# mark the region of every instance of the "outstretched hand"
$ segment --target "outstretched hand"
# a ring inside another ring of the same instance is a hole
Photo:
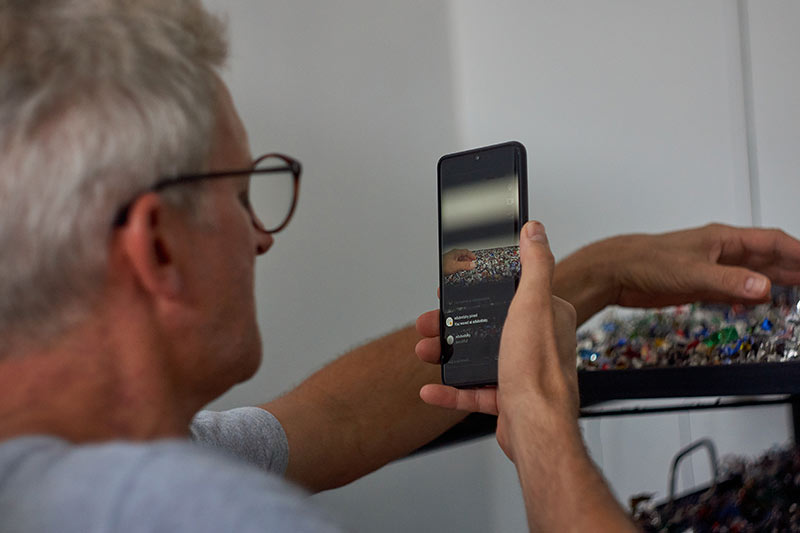
[[[559,262],[554,281],[554,292],[576,306],[579,324],[606,306],[614,304],[631,307],[660,307],[700,301],[710,302],[754,304],[768,301],[772,283],[787,285],[800,284],[800,241],[777,229],[740,228],[718,224],[710,224],[703,227],[655,235],[639,234],[617,236],[590,244]]]
[[[624,257],[640,257],[640,261],[630,261],[629,268],[621,269],[617,277],[619,291],[618,304],[628,306],[660,306],[699,300],[726,302],[757,303],[768,299],[771,282],[787,285],[800,284],[800,241],[777,229],[739,228],[718,224],[711,224],[704,227],[658,235],[630,236],[616,251],[612,246],[607,253],[617,252]]]

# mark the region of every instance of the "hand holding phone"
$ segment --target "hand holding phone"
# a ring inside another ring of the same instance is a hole
[[[525,147],[517,141],[446,155],[439,160],[438,169],[440,275],[440,330],[443,383],[459,387],[490,385],[497,383],[497,360],[501,332],[508,308],[519,281],[520,270],[519,251],[519,233],[527,218],[527,172]]]
[[[575,336],[576,314],[571,304],[552,295],[553,259],[543,226],[533,222],[524,227],[520,258],[524,263],[519,290],[507,318],[503,335],[503,353],[500,358],[499,387],[465,391],[438,384],[426,384],[420,391],[421,399],[431,405],[463,411],[498,415],[496,441],[515,465],[522,487],[530,531],[596,531],[635,532],[635,528],[626,512],[621,508],[588,455],[578,424],[579,402],[577,375],[575,368]],[[436,362],[438,342],[438,310],[422,314],[417,321],[417,330],[424,337],[416,346],[417,355],[426,362]],[[552,512],[562,508],[581,510],[573,513]]]

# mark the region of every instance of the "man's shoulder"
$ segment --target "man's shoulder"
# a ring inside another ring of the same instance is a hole
[[[190,427],[191,435],[194,440],[206,447],[225,452],[269,472],[284,474],[288,463],[288,440],[281,424],[272,414],[262,408],[252,407],[243,407],[221,412],[201,411],[195,416]]]
[[[188,441],[176,439],[141,443],[121,442],[76,446],[51,437],[29,437],[0,444],[0,531],[96,530],[179,531],[259,530],[263,529],[311,531],[325,530],[325,521],[309,506],[301,492],[278,477],[257,470],[244,463],[200,447]]]

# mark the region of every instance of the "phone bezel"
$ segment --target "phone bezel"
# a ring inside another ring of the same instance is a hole
[[[440,158],[437,167],[438,240],[439,246],[439,286],[443,287],[442,262],[442,166],[443,162],[462,157],[466,161],[476,161],[475,156],[488,152],[512,147],[514,151],[515,163],[518,170],[518,200],[520,228],[528,221],[527,155],[526,150],[523,144],[515,140],[445,155]],[[497,385],[497,365],[493,363],[478,363],[471,365],[448,366],[445,356],[447,348],[444,333],[446,328],[444,321],[443,299],[440,298],[439,328],[442,357],[440,361],[442,383],[460,388],[466,388],[493,385]]]

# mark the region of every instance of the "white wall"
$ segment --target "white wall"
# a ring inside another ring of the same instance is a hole
[[[645,3],[633,1],[596,2],[574,1],[559,2],[508,0],[501,2],[453,1],[456,79],[460,128],[466,145],[477,145],[509,137],[520,139],[528,148],[531,183],[531,215],[550,222],[549,232],[558,256],[579,245],[617,232],[660,231],[715,221],[750,224],[750,211],[736,11],[730,1]]]
[[[258,266],[259,320],[265,340],[265,364],[257,376],[213,404],[217,408],[254,403],[275,396],[344,350],[414,319],[419,312],[436,306],[435,164],[440,154],[515,138],[528,146],[532,217],[545,221],[557,258],[594,239],[621,232],[669,230],[714,221],[751,224],[751,175],[755,177],[755,213],[762,221],[800,233],[800,221],[790,205],[799,188],[797,150],[791,150],[798,133],[800,73],[791,50],[797,50],[797,5],[745,3],[741,19],[737,4],[726,0],[653,2],[528,1],[424,0],[401,2],[282,0],[205,0],[213,9],[229,13],[233,48],[231,67],[225,76],[249,130],[254,151],[281,150],[298,157],[306,166],[297,217]],[[513,468],[490,438],[464,446],[399,462],[348,487],[315,497],[355,531],[512,531],[524,529],[524,514]],[[724,452],[753,453],[788,438],[784,408],[584,421],[583,426],[591,451],[621,499],[641,491],[665,492],[668,462],[680,446],[706,434],[715,437]],[[703,465],[689,465],[680,473],[686,483],[703,478]]]
[[[745,13],[748,23],[749,45],[752,67],[751,103],[752,115],[753,169],[760,208],[757,213],[763,225],[780,227],[795,235],[800,234],[800,216],[797,211],[800,194],[800,61],[797,54],[800,49],[800,5],[796,2],[767,2],[747,1]]]

